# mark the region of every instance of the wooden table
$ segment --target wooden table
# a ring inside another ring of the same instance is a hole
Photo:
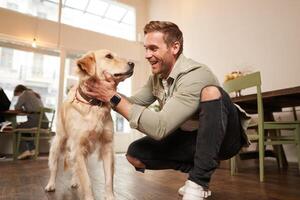
[[[265,121],[272,121],[274,120],[273,113],[276,112],[281,112],[283,108],[292,107],[293,111],[294,119],[297,120],[297,117],[295,107],[300,106],[300,86],[296,87],[294,87],[276,90],[272,91],[264,92],[262,94],[264,110],[264,115]],[[250,114],[256,114],[257,112],[257,101],[256,94],[253,94],[249,95],[241,96],[237,97],[233,97],[232,100],[235,103],[239,105]],[[282,153],[283,159],[283,164],[287,166],[287,162],[286,157],[283,150],[282,145],[278,148],[280,148]],[[276,147],[273,148],[276,149]],[[255,157],[257,156],[256,154]]]
[[[264,110],[265,113],[281,112],[283,108],[300,106],[300,86],[296,87],[294,87],[276,90],[272,91],[264,92],[262,94]],[[231,98],[233,102],[239,105],[249,113],[252,114],[257,113],[257,105],[256,94],[251,94],[253,95],[248,95]]]
[[[12,110],[6,110],[8,111],[4,111],[0,112],[0,114],[4,115],[6,121],[10,121],[12,124],[12,129],[10,130],[5,130],[2,132],[0,132],[0,136],[2,134],[11,134],[13,137],[13,159],[15,160],[17,159],[16,150],[17,140],[17,136],[15,132],[15,130],[17,126],[17,116],[24,115],[25,115],[29,114],[22,111]]]

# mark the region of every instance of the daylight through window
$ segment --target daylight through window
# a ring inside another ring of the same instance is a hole
[[[61,23],[109,35],[133,41],[136,40],[136,17],[135,10],[133,7],[111,0],[62,0]],[[46,19],[58,22],[59,0],[0,0],[0,7],[31,15],[42,19]]]

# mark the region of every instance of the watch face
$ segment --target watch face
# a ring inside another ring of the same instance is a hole
[[[120,101],[121,101],[121,97],[117,96],[119,95],[114,95],[110,100],[110,104],[111,102],[112,106],[117,106]]]

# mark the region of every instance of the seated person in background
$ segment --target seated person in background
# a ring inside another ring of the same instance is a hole
[[[2,88],[0,86],[0,112],[3,111],[5,111],[9,109],[10,105],[10,101]],[[0,114],[0,123],[5,121],[5,120],[4,116]],[[0,160],[3,159],[5,159],[5,156],[0,154]]]
[[[41,100],[40,95],[33,91],[34,90],[29,89],[23,85],[17,85],[14,90],[14,96],[18,96],[18,100],[15,106],[16,111],[17,110],[24,111],[29,113],[27,116],[27,121],[19,124],[18,123],[17,128],[31,128],[38,127],[39,121],[39,112],[41,107],[43,107],[43,104]],[[21,143],[21,150],[23,150],[23,153],[18,156],[18,159],[24,159],[34,155],[35,153],[35,146],[33,141],[26,141],[25,143]],[[23,136],[31,136],[29,132],[28,134],[23,134]],[[48,124],[47,124],[46,123],[43,127],[47,128]]]

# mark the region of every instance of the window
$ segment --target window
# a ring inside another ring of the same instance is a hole
[[[12,62],[13,54],[13,50],[9,48],[3,48],[1,49],[0,50],[0,56],[1,54],[0,59],[1,57],[0,63],[2,67],[7,69],[8,70],[12,70]]]
[[[31,70],[32,77],[37,79],[43,77],[43,55],[34,53],[33,61],[32,72]]]
[[[136,16],[134,8],[124,4],[111,0],[62,0],[61,22],[65,24],[101,33],[125,39],[133,41],[136,40]],[[0,2],[0,6],[9,9],[41,18],[58,22],[58,18],[59,0],[2,0]]]
[[[42,19],[47,19],[47,14],[43,12],[39,12],[38,10],[37,15],[38,17]]]
[[[7,2],[7,8],[13,10],[17,11],[18,9],[18,5],[15,3]]]
[[[22,84],[30,88],[40,94],[43,102],[45,106],[49,107],[56,108],[57,104],[59,71],[60,60],[58,56],[51,55],[39,53],[35,53],[28,51],[18,50],[18,49],[2,47],[0,45],[1,59],[3,55],[3,52],[7,51],[11,52],[9,54],[5,54],[5,63],[10,63],[10,68],[7,68],[1,61],[0,66],[0,85],[5,91],[9,98],[12,99],[13,95],[13,91],[16,85]]]
[[[78,76],[77,78],[75,70],[76,68],[76,60],[81,56],[73,54],[75,55],[73,55],[69,54],[65,60],[65,74],[64,87],[65,85],[64,92],[64,97],[66,97],[69,91],[72,87],[78,83]]]
[[[54,21],[58,21],[58,10],[59,6],[58,5],[46,0],[1,0],[0,3],[0,7],[6,8],[12,10],[26,14],[38,17],[44,19],[46,19]]]
[[[74,26],[114,36],[119,37],[130,40],[135,40],[135,10],[131,7],[125,5],[114,1],[102,0],[66,0],[63,2],[62,15],[62,23],[68,24]]]
[[[112,111],[114,112],[111,112],[113,118],[115,125],[114,123],[115,132],[122,133],[129,133],[131,129],[127,120],[125,120],[119,113]],[[120,83],[119,82],[118,88],[118,92],[127,96],[131,96],[131,78],[129,78],[124,81]]]

